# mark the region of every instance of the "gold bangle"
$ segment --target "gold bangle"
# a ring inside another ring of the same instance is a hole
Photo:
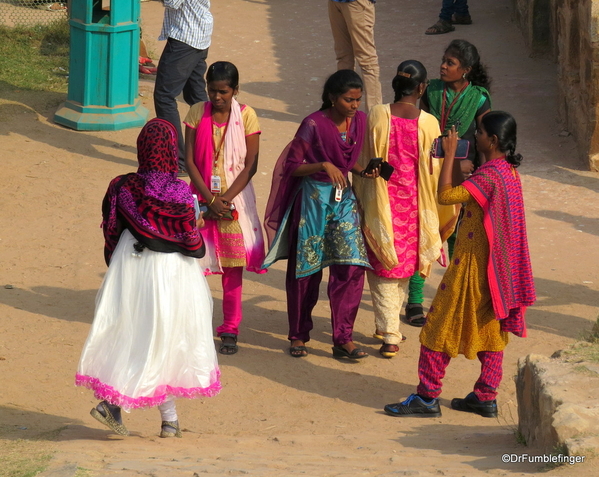
[[[211,201],[208,205],[209,208],[214,202],[216,197],[216,196],[213,196]]]

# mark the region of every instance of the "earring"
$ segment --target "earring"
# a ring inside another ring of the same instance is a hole
[[[466,73],[463,74],[463,79],[466,79]]]

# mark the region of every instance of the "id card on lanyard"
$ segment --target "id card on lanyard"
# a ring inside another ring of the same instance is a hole
[[[214,158],[214,169],[216,169],[217,164],[220,152],[224,144],[225,138],[229,123],[228,119],[222,134],[220,142],[218,146],[216,145],[213,135]],[[210,181],[210,189],[211,193],[216,194],[221,193],[221,179],[219,175],[213,174]]]
[[[221,192],[221,179],[220,177],[216,175],[212,175],[211,178],[210,185],[210,189],[211,193],[216,194]]]

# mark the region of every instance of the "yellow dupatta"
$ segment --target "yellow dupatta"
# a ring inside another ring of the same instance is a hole
[[[419,158],[418,170],[419,262],[418,270],[423,277],[429,277],[433,262],[441,256],[442,244],[454,230],[460,206],[441,206],[437,200],[437,190],[441,164],[441,159],[431,157],[430,153],[433,140],[441,134],[437,119],[429,113],[421,111],[418,120],[418,136]],[[386,182],[383,178],[371,179],[360,178],[356,176],[354,180],[355,192],[361,205],[363,233],[369,246],[377,258],[386,269],[391,269],[398,265],[398,261],[395,250],[390,204]],[[365,168],[372,157],[382,157],[384,161],[388,161],[388,150],[391,118],[390,104],[373,106],[368,116],[368,134],[359,163]]]

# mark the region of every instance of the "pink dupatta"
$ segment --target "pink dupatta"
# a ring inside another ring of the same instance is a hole
[[[536,299],[534,282],[528,249],[522,189],[518,172],[503,158],[498,158],[484,164],[467,180],[462,183],[483,210],[483,223],[489,244],[489,259],[487,273],[493,306],[497,319],[501,320],[501,329],[505,332],[511,332],[520,337],[525,337],[527,333],[524,314],[527,306],[533,305]]]
[[[256,208],[256,198],[251,180],[244,189],[232,200],[239,214],[239,222],[242,232],[246,254],[246,270],[258,273],[266,273],[261,268],[264,257],[264,241],[261,227]],[[229,187],[245,166],[245,159],[247,152],[244,127],[239,103],[233,98],[229,121],[224,140],[224,165],[226,182]],[[212,164],[214,152],[211,110],[213,105],[207,101],[204,105],[204,111],[197,127],[194,154],[194,162],[207,185],[212,174]],[[206,220],[202,232],[206,245],[206,255],[199,261],[207,274],[222,273],[222,269],[219,259],[220,251],[217,222],[213,220]],[[193,193],[199,194],[193,183],[189,185]]]

